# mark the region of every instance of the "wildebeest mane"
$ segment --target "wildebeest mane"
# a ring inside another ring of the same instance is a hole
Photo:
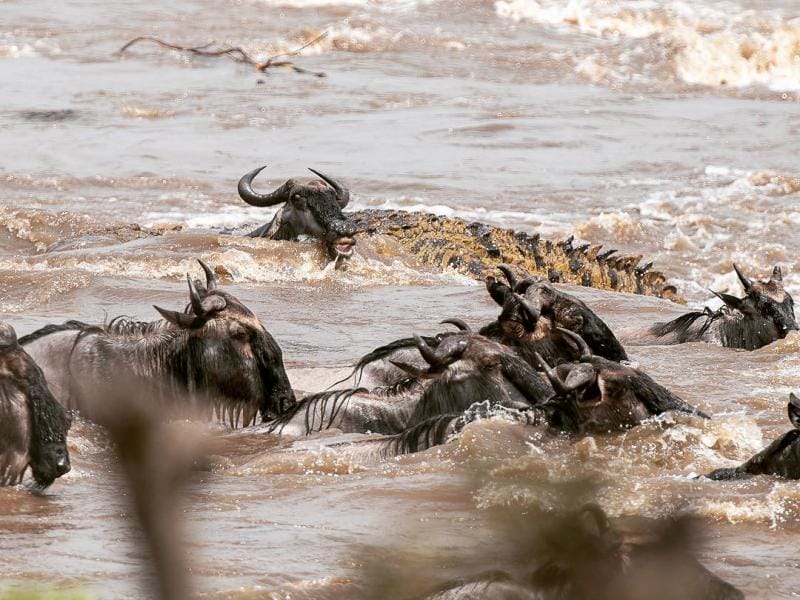
[[[375,395],[388,398],[404,395],[409,392],[414,391],[422,392],[422,383],[417,378],[409,376],[398,381],[391,385],[378,387],[371,389],[370,392]]]
[[[426,388],[421,398],[414,409],[408,422],[411,427],[436,416],[456,413],[460,414],[476,402],[487,401],[491,404],[502,402],[505,398],[499,385],[487,378],[486,374],[477,373],[459,377],[448,377],[435,380]]]
[[[709,328],[716,318],[716,313],[712,314],[701,311],[693,311],[680,316],[673,320],[665,323],[657,323],[650,327],[651,334],[657,337],[665,337],[669,335],[674,335],[677,343],[682,343],[694,341],[699,341]],[[705,322],[696,330],[691,330],[692,326],[701,318],[705,318]]]
[[[137,321],[133,317],[121,315],[114,318],[104,326],[104,330],[108,333],[128,336],[148,334],[160,330],[166,326],[166,322],[161,320],[153,321]]]
[[[295,416],[302,412],[305,416],[305,434],[322,431],[331,427],[341,411],[345,409],[354,394],[368,392],[364,387],[344,390],[330,390],[310,395],[304,398],[271,422],[268,429],[269,433],[280,432]],[[330,413],[326,416],[329,409]]]
[[[28,343],[35,341],[50,334],[70,330],[80,331],[95,327],[86,323],[75,320],[69,320],[62,324],[49,324],[26,335],[19,338],[18,343],[23,346]]]
[[[354,366],[353,370],[344,378],[330,385],[330,387],[341,384],[356,375],[356,386],[360,381],[361,375],[368,364],[376,361],[385,359],[397,350],[412,347],[416,347],[416,343],[413,337],[399,339],[382,346],[376,348],[359,359]],[[430,347],[436,348],[439,343],[439,339],[435,337],[421,336]]]
[[[384,458],[423,451],[446,442],[450,434],[450,425],[462,415],[455,413],[435,416],[418,423],[399,434],[392,435],[381,441],[380,456]]]

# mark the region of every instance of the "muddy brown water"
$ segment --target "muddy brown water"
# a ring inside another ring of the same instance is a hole
[[[235,198],[235,180],[256,165],[270,164],[260,185],[266,190],[313,167],[344,180],[353,189],[353,208],[382,207],[450,214],[559,238],[570,234],[654,260],[695,307],[711,301],[707,288],[739,292],[730,264],[734,260],[755,278],[782,264],[788,290],[800,294],[800,172],[797,165],[800,13],[789,0],[622,2],[543,0],[460,1],[446,0],[276,0],[84,3],[0,2],[0,315],[21,333],[71,317],[95,322],[121,314],[154,320],[153,304],[177,308],[186,303],[184,272],[198,272],[195,257],[225,266],[232,276],[225,286],[252,309],[281,344],[294,387],[321,390],[367,349],[400,336],[437,330],[440,319],[457,315],[477,326],[497,313],[482,286],[457,274],[432,272],[368,239],[359,239],[358,254],[345,272],[330,269],[313,243],[270,242],[218,235],[219,228],[261,224],[272,212],[248,207]],[[740,462],[789,427],[784,413],[788,392],[800,389],[799,334],[754,353],[697,344],[670,347],[636,346],[638,330],[683,310],[664,301],[591,290],[572,290],[606,318],[642,369],[714,417],[713,421],[661,418],[622,435],[577,443],[497,420],[475,424],[443,448],[384,462],[331,447],[337,435],[279,442],[248,432],[226,438],[224,455],[191,489],[186,513],[193,573],[201,590],[235,596],[346,597],[364,543],[392,550],[425,529],[425,551],[431,556],[491,540],[486,513],[494,506],[544,502],[532,481],[561,480],[588,468],[603,480],[597,499],[614,516],[657,516],[684,509],[701,515],[709,536],[701,554],[706,565],[754,598],[796,598],[800,485],[763,477],[740,483],[697,482],[691,475]],[[21,489],[0,489],[0,561],[3,581],[77,586],[103,597],[143,597],[140,535],[129,526],[127,500],[102,432],[79,419],[72,432],[73,471],[40,497]],[[278,70],[260,74],[230,61],[193,58],[142,44],[122,59],[112,55],[127,39],[145,33],[182,43],[235,43],[261,58],[298,47],[327,29],[329,35],[293,59],[299,66],[328,73],[321,79]],[[158,237],[137,237],[129,223],[183,225]],[[470,475],[477,470],[487,475],[475,491]],[[443,563],[442,578],[457,574]]]

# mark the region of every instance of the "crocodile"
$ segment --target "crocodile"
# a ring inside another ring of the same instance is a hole
[[[663,272],[652,270],[653,262],[642,263],[642,256],[617,256],[614,249],[604,250],[601,245],[577,244],[573,235],[562,241],[543,240],[538,233],[531,234],[493,226],[479,222],[469,222],[461,218],[440,216],[432,214],[380,209],[366,209],[348,213],[361,233],[386,235],[394,239],[424,265],[444,270],[451,269],[468,276],[481,280],[495,273],[498,265],[509,264],[532,275],[546,278],[553,283],[565,283],[613,291],[659,297],[680,303],[686,303],[674,285],[669,284]]]

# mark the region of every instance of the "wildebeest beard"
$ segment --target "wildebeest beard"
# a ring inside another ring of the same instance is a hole
[[[71,425],[71,417],[50,393],[41,370],[36,367],[29,370],[28,391],[27,395],[32,423],[30,456],[32,473],[35,480],[40,486],[49,486],[55,479],[68,472],[71,468],[67,446],[67,435]]]
[[[0,424],[3,438],[0,444],[11,456],[0,456],[0,485],[7,483],[18,483],[29,465],[37,485],[43,488],[49,486],[56,479],[70,470],[67,436],[71,423],[71,417],[51,394],[41,370],[18,343],[13,328],[0,321],[0,408],[3,414]]]

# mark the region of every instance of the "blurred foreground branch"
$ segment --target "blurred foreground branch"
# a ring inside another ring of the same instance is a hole
[[[287,60],[280,60],[299,55],[306,48],[325,38],[329,33],[325,31],[296,49],[269,57],[264,61],[258,61],[253,58],[240,46],[218,45],[214,41],[198,46],[186,46],[170,43],[153,36],[139,36],[129,41],[114,54],[120,56],[127,52],[132,46],[141,42],[152,42],[162,47],[202,57],[227,57],[236,62],[253,66],[258,72],[264,72],[268,69],[278,67],[284,67],[292,69],[296,73],[312,75],[316,77],[326,77],[325,73],[304,69]]]
[[[182,515],[183,493],[195,463],[200,457],[205,445],[202,424],[193,429],[185,422],[167,422],[171,418],[185,418],[185,408],[172,415],[170,408],[180,407],[180,402],[162,402],[175,392],[149,381],[136,378],[122,379],[99,387],[91,402],[89,410],[94,421],[104,426],[116,447],[119,467],[129,486],[134,512],[142,529],[155,578],[155,585],[148,597],[175,600],[184,600],[194,596],[190,582]]]

